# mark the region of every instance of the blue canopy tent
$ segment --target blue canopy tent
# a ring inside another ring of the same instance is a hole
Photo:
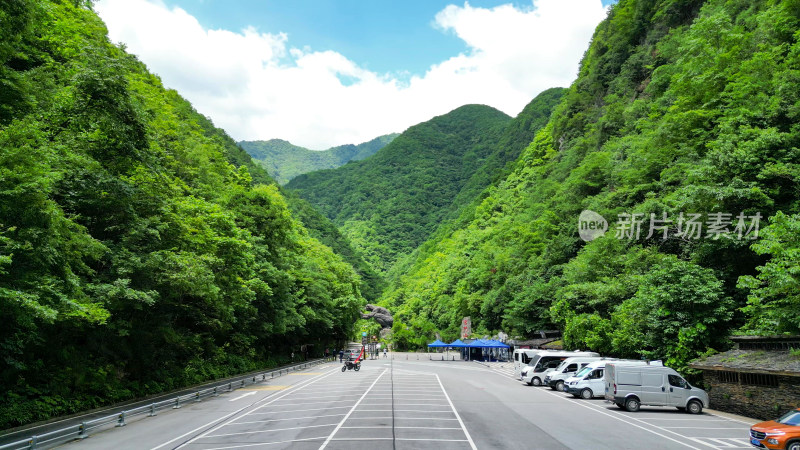
[[[434,342],[427,345],[429,347],[448,347],[452,345],[444,343],[437,339]]]
[[[468,344],[467,343],[467,347],[473,348],[490,349],[489,356],[492,359],[492,349],[507,349],[511,347],[498,341],[494,340],[488,340],[478,339]],[[499,358],[499,354],[496,354],[495,357]]]
[[[456,340],[451,343],[447,345],[450,347],[466,347],[467,345],[459,339]]]

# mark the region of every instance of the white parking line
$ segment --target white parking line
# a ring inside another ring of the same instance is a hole
[[[246,435],[267,433],[292,430],[312,428],[331,427],[337,424],[324,424],[322,425],[309,425],[298,427],[292,427],[280,429],[259,430],[242,432],[230,433],[206,435],[201,438],[209,438],[220,437],[233,436]]]
[[[203,450],[225,450],[259,446],[268,445],[285,444],[289,443],[311,441],[320,440],[324,439],[324,435],[323,437],[305,438],[301,439],[289,440],[285,441],[265,442],[250,444],[238,444],[234,446],[220,447],[205,449]]]
[[[235,416],[239,413],[257,404],[268,400],[279,393],[283,394],[267,403],[268,404],[275,400],[282,398],[301,389],[336,373],[334,370],[329,373],[316,376],[312,379],[304,380],[293,386],[287,389],[289,391],[276,391],[276,393],[263,398],[252,404],[239,409],[203,425],[152,448],[151,450],[157,450],[165,446],[192,434],[207,427],[212,426],[204,433],[207,433],[224,425],[220,425],[214,426],[214,424]],[[175,447],[176,449],[192,442],[195,438],[190,440]],[[236,419],[232,419],[226,423],[231,422]]]
[[[241,395],[235,398],[227,400],[230,402],[236,401],[249,396],[257,394],[256,393],[256,391],[252,391]]]
[[[435,375],[438,382],[447,400],[461,427],[464,432],[472,450],[478,450],[474,443],[469,433],[459,415],[452,402],[450,398],[447,394],[441,381],[438,375]]]
[[[232,422],[228,425],[235,425],[250,424],[271,422],[282,421],[296,420],[305,419],[312,419],[326,417],[333,417],[342,416],[346,414],[328,414],[330,415],[308,416],[304,416],[292,418],[276,419],[269,419],[252,421],[242,422]]]
[[[320,447],[319,450],[324,449],[328,444],[336,433],[342,426],[361,402],[380,379],[389,369],[384,369],[378,377],[373,381],[372,385],[366,390],[362,396],[342,420],[336,427]]]
[[[351,407],[349,406],[332,406],[334,407],[322,408],[313,408],[309,409],[289,410],[275,411],[265,412],[255,412],[249,414],[251,415],[263,415],[281,413],[303,412],[312,411],[321,411],[335,409],[342,409]]]

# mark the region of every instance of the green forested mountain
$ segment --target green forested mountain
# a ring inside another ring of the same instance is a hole
[[[358,161],[372,155],[392,141],[399,134],[390,134],[379,137],[367,142],[356,145],[351,144],[334,147],[321,151],[317,151],[294,145],[284,140],[276,139],[265,141],[242,141],[238,144],[266,170],[276,181],[282,185],[299,175],[318,170],[338,168],[350,161]]]
[[[359,253],[354,250],[350,242],[328,218],[324,216],[311,205],[291,191],[282,191],[285,197],[292,215],[301,222],[311,236],[326,246],[330,248],[346,262],[352,266],[361,279],[360,292],[363,298],[368,301],[375,301],[381,294],[386,284],[384,280],[364,259]]]
[[[168,90],[133,56],[108,42],[105,26],[86,1],[13,0],[0,3],[0,324],[0,428],[84,409],[281,362],[301,344],[312,344],[312,356],[337,340],[347,339],[362,304],[358,277],[353,268],[307,232],[292,215],[277,187],[234,143],[174,91]]]
[[[620,356],[661,358],[678,367],[707,350],[724,348],[728,332],[775,333],[800,331],[800,274],[800,116],[800,3],[796,1],[670,0],[620,0],[596,31],[577,78],[547,124],[521,155],[509,176],[484,192],[480,203],[463,212],[460,224],[422,247],[406,272],[389,289],[380,301],[395,312],[395,344],[414,347],[440,329],[447,340],[456,337],[461,317],[470,315],[479,335],[501,329],[516,336],[555,326],[564,331],[564,343],[570,348],[586,348]],[[586,244],[578,235],[578,218],[583,210],[594,210],[609,222],[607,234]],[[692,234],[691,214],[699,214],[700,238]],[[641,234],[631,233],[631,216],[641,219]],[[647,239],[652,216],[655,234]],[[759,238],[751,239],[758,224]]]
[[[517,118],[513,119],[490,107],[479,105],[469,105],[410,128],[368,160],[351,163],[337,169],[310,173],[296,178],[285,186],[295,191],[330,218],[377,272],[385,274],[398,259],[415,249],[447,218],[453,218],[461,207],[468,203],[500,173],[508,162],[513,160],[531,139],[536,130],[545,124],[550,113],[562,94],[563,89],[550,89],[534,99]]]

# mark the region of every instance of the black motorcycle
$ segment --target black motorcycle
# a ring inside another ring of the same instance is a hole
[[[349,361],[345,361],[343,366],[341,370],[344,372],[347,370],[352,370],[359,371],[360,369],[361,362],[359,361],[351,361],[347,360]]]

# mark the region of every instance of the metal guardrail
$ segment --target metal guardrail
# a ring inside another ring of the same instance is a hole
[[[45,449],[71,441],[83,439],[89,436],[91,431],[113,424],[117,427],[125,426],[128,419],[144,415],[151,417],[157,416],[157,412],[164,409],[179,409],[184,405],[191,402],[200,402],[203,398],[213,397],[250,385],[259,383],[299,370],[333,360],[333,358],[324,358],[245,377],[240,379],[172,398],[121,411],[114,414],[84,421],[78,424],[31,436],[25,439],[1,445],[0,450],[39,449]]]

